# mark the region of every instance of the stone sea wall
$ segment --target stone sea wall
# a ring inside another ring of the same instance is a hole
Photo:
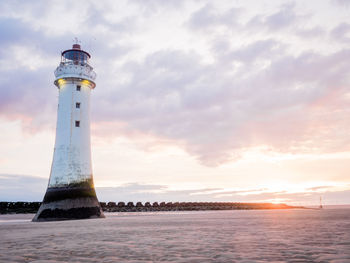
[[[137,212],[170,211],[188,211],[221,210],[241,210],[264,209],[279,209],[304,208],[299,206],[289,206],[285,204],[259,203],[246,203],[224,202],[160,202],[152,202],[154,203],[146,202],[144,204],[141,202],[132,203],[134,202],[107,202],[100,202],[102,208],[104,212]],[[36,213],[42,202],[0,202],[0,214],[19,213]]]
[[[20,214],[25,213],[36,213],[39,208],[41,204],[41,202],[0,202],[0,214],[5,214],[16,213]]]

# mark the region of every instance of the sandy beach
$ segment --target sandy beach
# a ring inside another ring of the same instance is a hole
[[[350,209],[325,210],[271,210],[249,211],[211,211],[187,212],[131,213],[106,213],[107,219],[99,219],[34,223],[30,221],[34,214],[18,215],[0,215],[0,262],[331,262],[335,263],[350,262]]]

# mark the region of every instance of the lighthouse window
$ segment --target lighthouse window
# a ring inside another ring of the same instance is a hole
[[[77,85],[76,88],[77,91],[80,91],[81,90],[81,86],[79,85]]]
[[[76,108],[80,108],[80,103],[77,102],[76,104]]]
[[[80,127],[80,121],[75,121],[75,127]]]

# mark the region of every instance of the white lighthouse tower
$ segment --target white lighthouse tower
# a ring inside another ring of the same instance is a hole
[[[48,188],[44,198],[42,204],[34,218],[33,221],[43,221],[77,219],[104,217],[102,210],[96,196],[93,181],[93,176],[91,160],[90,127],[90,98],[91,90],[95,88],[95,82],[96,74],[93,69],[89,64],[90,54],[82,50],[79,44],[74,44],[72,48],[61,53],[61,62],[55,72],[55,79],[54,84],[58,87],[59,95],[55,147]]]

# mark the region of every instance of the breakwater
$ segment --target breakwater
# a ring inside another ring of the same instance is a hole
[[[285,204],[259,203],[248,203],[226,202],[153,202],[154,203],[146,202],[145,203],[139,202],[117,202],[99,202],[104,212],[144,212],[167,211],[193,211],[216,210],[245,210],[268,209],[280,209],[303,208],[299,206],[289,206]],[[42,202],[0,202],[0,214],[18,213],[36,213]]]

